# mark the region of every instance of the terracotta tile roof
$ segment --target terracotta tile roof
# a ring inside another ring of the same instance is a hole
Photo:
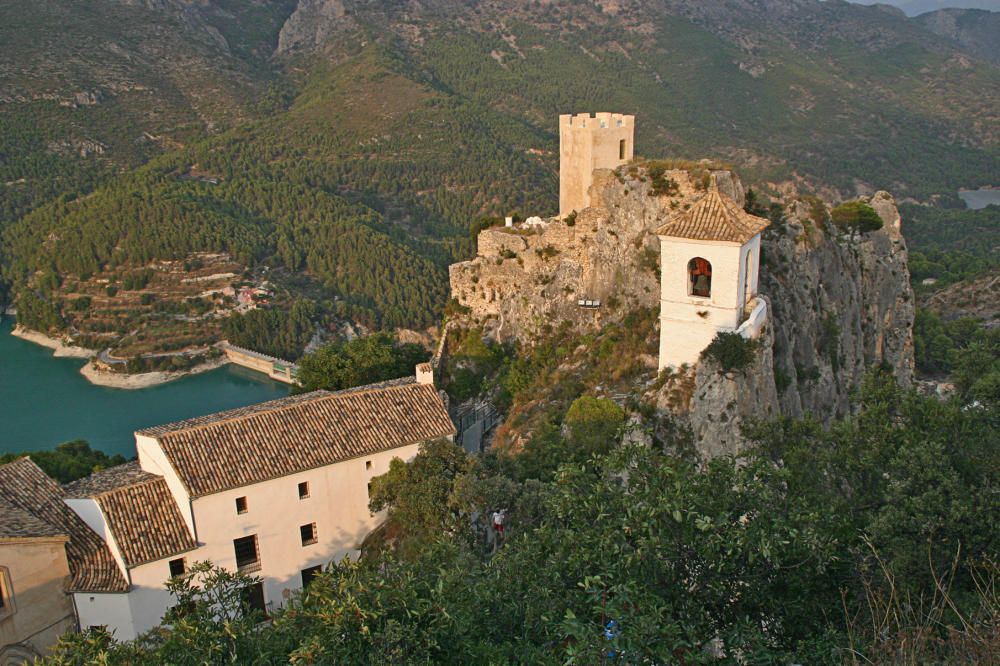
[[[70,539],[66,546],[67,558],[72,577],[70,587],[71,591],[90,592],[126,592],[130,587],[102,538],[90,529],[78,515],[65,504],[63,489],[28,458],[24,457],[0,467],[0,496],[10,504],[69,535]]]
[[[318,391],[309,393],[296,395],[225,411],[163,425],[155,426],[138,430],[135,434],[156,437],[169,433],[253,415],[259,413],[266,412],[314,400],[318,394],[330,394],[326,391]]]
[[[713,186],[707,194],[687,210],[677,214],[656,230],[657,235],[697,240],[722,241],[744,244],[771,224],[769,220],[748,214],[732,200],[720,193],[717,187]]]
[[[162,559],[195,549],[197,545],[191,535],[174,498],[171,494],[163,477],[150,475],[150,479],[108,491],[94,497],[104,514],[126,566],[130,568],[148,562]]]
[[[127,463],[96,472],[87,477],[74,481],[63,486],[66,496],[72,498],[91,498],[103,493],[160,477],[142,470],[137,461],[132,461]]]
[[[61,536],[66,537],[66,532],[42,520],[27,511],[23,510],[0,497],[0,536],[0,541],[7,539],[21,539],[52,538]]]
[[[455,429],[435,388],[430,385],[417,384],[411,379],[405,382],[394,382],[334,393],[319,391],[177,424],[145,430],[138,433],[156,437],[168,459],[192,497],[199,497],[366,455],[454,434]]]

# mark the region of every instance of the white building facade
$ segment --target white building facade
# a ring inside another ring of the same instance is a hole
[[[265,610],[280,607],[328,563],[357,555],[362,541],[384,518],[368,511],[370,479],[387,472],[392,459],[412,460],[423,441],[453,437],[455,429],[433,384],[422,383],[410,380],[334,393],[321,391],[137,432],[138,461],[70,485],[66,502],[106,542],[129,586],[127,592],[73,594],[81,629],[105,625],[118,639],[129,640],[156,626],[174,601],[164,586],[169,577],[186,571],[194,562],[207,560],[219,566],[259,577],[262,581],[250,594],[251,604]]]
[[[748,214],[733,201],[721,193],[713,183],[706,195],[688,210],[677,214],[657,230],[661,249],[661,280],[659,369],[697,364],[701,354],[719,332],[739,332],[748,338],[756,337],[767,316],[765,300],[757,298],[761,233],[769,224],[768,220]]]

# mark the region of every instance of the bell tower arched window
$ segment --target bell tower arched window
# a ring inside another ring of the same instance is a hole
[[[711,296],[711,286],[712,268],[711,263],[705,259],[700,257],[692,258],[688,263],[688,294],[692,296],[703,297],[707,298]]]

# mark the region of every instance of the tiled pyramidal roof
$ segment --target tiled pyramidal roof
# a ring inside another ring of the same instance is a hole
[[[770,225],[770,221],[747,213],[731,199],[719,192],[718,188],[713,184],[708,193],[688,209],[675,215],[655,231],[657,235],[697,240],[733,242],[742,244],[747,242]]]
[[[319,391],[179,423],[142,430],[136,434],[156,437],[173,468],[193,498],[244,486],[362,456],[454,434],[455,429],[435,388],[428,384],[417,384],[411,381],[369,386],[335,393]]]
[[[125,564],[129,568],[192,550],[197,546],[163,477],[143,471],[137,462],[129,462],[94,474],[66,486],[66,492],[70,497],[94,499],[104,515]]]
[[[0,497],[21,511],[28,513],[58,532],[68,535],[70,540],[66,545],[67,558],[72,578],[70,590],[80,592],[128,592],[129,586],[106,544],[76,513],[65,504],[63,489],[43,472],[34,462],[25,457],[0,467]]]

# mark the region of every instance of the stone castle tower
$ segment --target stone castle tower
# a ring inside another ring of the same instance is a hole
[[[655,231],[660,239],[661,284],[659,369],[696,364],[702,352],[720,331],[735,331],[748,338],[756,338],[767,318],[767,301],[757,298],[761,233],[770,224],[769,220],[748,214],[734,201],[720,192],[714,178],[708,193],[688,209],[675,215]]]
[[[634,152],[634,116],[603,112],[591,117],[590,113],[560,115],[560,195],[559,216],[564,217],[574,211],[578,212],[590,206],[589,190],[595,169],[613,169],[632,160]]]

